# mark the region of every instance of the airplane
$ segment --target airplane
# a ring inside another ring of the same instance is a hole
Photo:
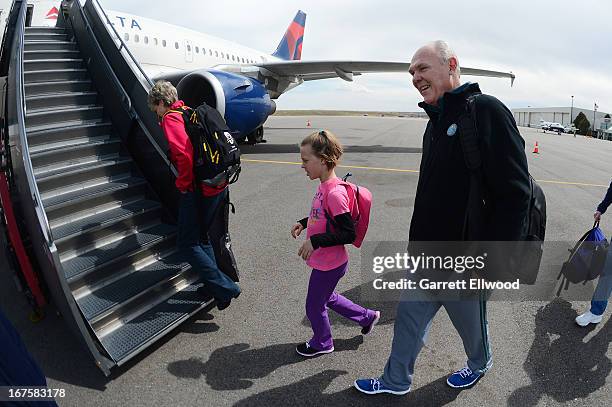
[[[560,133],[564,133],[566,132],[566,128],[562,124],[555,122],[551,122],[545,121],[542,119],[540,119],[539,127],[545,132],[548,130],[549,131],[554,131],[560,134]]]
[[[134,56],[148,76],[153,80],[166,79],[176,86],[180,97],[190,106],[197,106],[204,102],[216,108],[224,117],[234,137],[240,141],[247,139],[251,143],[265,142],[263,124],[276,110],[275,98],[307,81],[334,78],[352,81],[354,76],[376,72],[407,72],[411,63],[399,62],[325,60],[321,61],[302,61],[301,56],[306,17],[306,13],[300,10],[294,17],[274,52],[270,53],[260,51],[193,30],[127,13],[109,10],[104,10],[108,18],[109,30],[113,30]],[[39,0],[29,0],[34,6],[33,25],[53,25],[57,19],[57,1]],[[510,73],[461,67],[461,74],[468,75],[509,78],[512,84],[516,75]]]

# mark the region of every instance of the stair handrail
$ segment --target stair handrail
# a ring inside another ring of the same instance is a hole
[[[129,95],[116,75],[106,57],[105,55],[104,57],[105,64],[108,69],[111,78],[123,95],[123,101],[131,115],[132,111],[133,112],[131,99]],[[92,34],[92,37],[96,43],[97,48],[101,49],[99,42],[98,42],[94,32],[90,25],[88,20],[85,15],[83,9],[78,0],[75,0],[76,8],[81,15],[85,24],[87,31]]]
[[[15,69],[15,84],[16,98],[15,102],[17,121],[17,132],[19,136],[24,169],[33,202],[36,215],[42,228],[42,231],[47,244],[51,247],[53,240],[48,220],[43,204],[38,187],[35,180],[34,172],[30,156],[25,123],[25,118],[27,111],[25,102],[24,71],[24,43],[25,25],[27,6],[27,2],[23,1],[21,5],[15,30],[15,35],[13,39],[13,62]]]
[[[152,87],[153,83],[129,49],[111,22],[110,19],[100,4],[97,0],[91,0],[92,4],[100,16],[102,16],[106,22],[106,25],[111,27],[115,36],[120,42],[118,49],[121,54],[122,49],[127,53],[132,62],[132,66],[136,67],[147,84]],[[152,136],[133,107],[130,99],[129,109],[130,113],[134,119],[139,125],[147,138],[169,168],[175,177],[179,176],[175,166],[169,160],[166,152],[157,144]],[[79,11],[82,16],[88,30],[95,39],[97,47],[102,49],[83,9],[83,7],[79,6]],[[105,57],[106,62],[113,74],[113,77],[117,80],[122,91],[129,95],[115,74],[110,63]]]
[[[93,0],[94,5],[95,5],[97,10],[103,15],[107,22],[107,23],[112,29],[116,38],[120,41],[119,51],[124,50],[126,51],[133,63],[137,68],[150,86],[153,86],[153,82],[148,76],[143,69],[139,63],[126,45],[108,16],[105,11],[97,0]]]

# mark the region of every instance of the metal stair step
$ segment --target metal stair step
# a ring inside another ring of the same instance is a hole
[[[116,188],[110,191],[102,191],[96,194],[86,196],[72,202],[49,208],[45,207],[50,226],[52,228],[56,228],[62,225],[77,221],[80,219],[91,216],[99,212],[107,211],[133,202],[149,198],[146,182],[141,182],[120,188]]]
[[[38,60],[24,60],[24,74],[29,72],[36,71],[45,71],[49,70],[53,71],[63,69],[78,69],[83,68],[83,59],[47,59],[45,60],[42,59]]]
[[[66,34],[66,29],[62,27],[41,27],[32,26],[28,27],[25,27],[25,33],[49,33]]]
[[[66,168],[57,170],[56,172],[37,179],[36,181],[43,200],[48,197],[68,193],[95,185],[109,182],[115,179],[122,179],[132,175],[134,171],[133,162],[131,158],[126,156],[100,160],[73,168]]]
[[[69,122],[78,121],[88,121],[103,120],[104,106],[94,105],[89,105],[87,106],[76,106],[72,107],[60,106],[50,109],[44,109],[28,110],[26,114],[26,131],[32,127],[47,126]]]
[[[120,220],[126,219],[135,215],[156,209],[161,208],[160,202],[149,200],[142,200],[132,202],[114,209],[96,213],[90,216],[76,220],[73,222],[64,224],[56,227],[52,227],[52,234],[56,243],[60,242],[77,234],[82,233],[106,226]]]
[[[132,160],[126,156],[122,156],[117,153],[99,157],[91,156],[80,159],[71,160],[70,162],[57,163],[50,166],[35,169],[35,176],[37,181],[44,181],[53,178],[61,177],[75,173],[79,173],[91,169],[98,166],[109,165],[115,164],[121,161],[126,162],[131,162]]]
[[[100,136],[90,136],[86,134],[82,135],[78,135],[71,139],[50,141],[44,144],[44,140],[40,143],[29,148],[31,154],[33,154],[41,152],[54,151],[75,146],[92,144],[97,143],[105,143],[117,139],[117,137],[110,134],[104,134]]]
[[[121,213],[123,214],[107,215],[108,219],[99,215],[97,223],[92,223],[86,224],[87,228],[55,241],[61,261],[63,261],[80,256],[96,247],[103,245],[115,240],[122,239],[138,230],[143,230],[155,224],[159,224],[162,214],[161,205],[150,208],[145,208]],[[117,268],[113,267],[110,274],[117,273]],[[81,223],[82,219],[77,221]]]
[[[62,207],[73,205],[81,201],[90,200],[110,193],[115,191],[146,184],[145,180],[139,177],[132,177],[124,179],[112,181],[104,184],[94,186],[69,193],[43,199],[43,206],[46,211],[56,210]]]
[[[83,80],[89,78],[87,69],[81,68],[77,69],[65,69],[43,70],[24,72],[24,84],[26,85],[32,83],[42,82],[76,80]]]
[[[168,333],[206,305],[196,291],[200,284],[196,281],[144,313],[126,322],[116,329],[101,337],[101,343],[113,359],[117,362],[125,360],[138,352],[154,340],[159,338]]]
[[[55,49],[47,50],[30,50],[26,49],[23,54],[24,58],[24,62],[39,60],[78,60],[82,61],[81,55],[79,50],[74,49],[74,50]]]
[[[79,277],[81,274],[90,272],[97,268],[103,267],[119,260],[123,257],[166,239],[175,233],[177,227],[161,223],[145,230],[137,231],[109,244],[94,249],[75,257],[69,259],[62,262],[65,276],[69,281]]]
[[[28,127],[26,130],[29,147],[31,153],[40,152],[57,148],[86,143],[89,140],[108,139],[112,138],[112,126],[110,122],[104,121],[77,120],[70,122],[49,124],[38,126]]]
[[[157,261],[147,266],[129,273],[121,278],[92,292],[88,295],[77,300],[78,304],[86,319],[94,323],[102,317],[111,313],[117,308],[121,306],[125,306],[126,302],[133,300],[135,296],[142,295],[161,282],[167,281],[173,277],[178,275],[190,268],[189,264],[181,261],[178,255],[174,254]]]
[[[25,89],[26,97],[59,93],[72,92],[86,92],[92,90],[92,82],[88,78],[83,80],[57,81],[45,82],[41,82],[25,84]]]
[[[40,41],[29,41],[24,44],[24,49],[26,52],[31,51],[58,51],[65,50],[63,51],[77,50],[77,43],[70,41],[46,41],[42,40]]]
[[[45,32],[40,33],[32,32],[26,32],[24,35],[24,42],[26,43],[32,41],[67,41],[70,39],[67,33],[63,33]]]
[[[43,176],[60,168],[76,166],[89,163],[101,159],[119,156],[121,152],[121,144],[119,138],[96,141],[90,143],[64,147],[64,148],[32,153],[30,155],[35,176]]]
[[[96,105],[98,93],[94,91],[83,91],[79,92],[59,92],[51,94],[32,96],[26,96],[26,106],[29,112],[41,110],[46,108],[48,109],[61,107],[88,105],[89,106]]]

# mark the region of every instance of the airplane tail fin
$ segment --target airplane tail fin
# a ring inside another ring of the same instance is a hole
[[[301,55],[303,38],[304,34],[306,15],[303,11],[299,10],[283,36],[276,50],[272,55],[285,60],[301,60]]]

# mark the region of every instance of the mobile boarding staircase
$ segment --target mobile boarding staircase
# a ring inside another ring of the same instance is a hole
[[[26,1],[14,1],[11,25],[6,35],[3,58],[8,64],[5,119],[7,123],[12,165],[12,192],[19,204],[46,289],[69,327],[82,341],[101,370],[107,375],[161,338],[198,311],[211,304],[197,295],[198,274],[178,259],[175,247],[177,197],[161,131],[146,105],[146,95],[150,83],[117,35],[97,1],[88,0],[82,8],[77,1],[63,1],[57,28],[26,27]]]

